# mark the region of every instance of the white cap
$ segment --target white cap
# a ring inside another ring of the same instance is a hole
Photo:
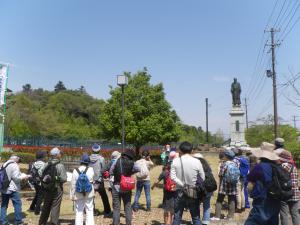
[[[56,147],[54,148],[50,151],[50,155],[53,156],[55,156],[61,153],[61,151],[57,148]]]

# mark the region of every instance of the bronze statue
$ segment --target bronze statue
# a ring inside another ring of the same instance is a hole
[[[241,86],[239,82],[237,82],[237,78],[234,78],[234,81],[231,86],[231,90],[233,102],[233,106],[241,106],[241,101],[240,97],[241,91]]]

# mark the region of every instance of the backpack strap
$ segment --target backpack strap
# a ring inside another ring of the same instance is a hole
[[[184,180],[182,180],[185,186],[186,184],[186,180],[184,174],[184,170],[182,161],[182,157],[180,157],[181,168],[182,172],[181,170],[182,179]]]
[[[123,173],[122,168],[122,164],[121,157],[120,158],[120,168],[121,176]]]
[[[80,176],[81,172],[79,169],[79,168],[78,168],[75,169]]]
[[[1,170],[4,169],[5,169],[11,164],[16,163],[14,162],[10,162],[8,163],[4,166],[5,165],[2,165]]]

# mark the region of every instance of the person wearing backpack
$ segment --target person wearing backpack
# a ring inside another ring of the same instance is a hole
[[[163,170],[159,176],[157,180],[151,187],[152,191],[163,179],[164,186],[163,191],[163,200],[164,218],[164,224],[167,225],[172,225],[173,221],[174,213],[174,205],[176,193],[176,183],[170,179],[170,170],[171,162],[170,162],[165,166],[164,165]]]
[[[21,180],[27,179],[31,176],[21,173],[19,165],[21,158],[15,155],[12,155],[9,160],[2,165],[0,172],[0,189],[2,197],[1,205],[1,209],[0,224],[3,225],[8,225],[7,214],[7,210],[10,199],[13,203],[15,224],[19,225],[23,225],[22,206],[20,195],[20,188],[21,190],[20,184]]]
[[[131,201],[132,191],[134,188],[134,182],[131,176],[136,172],[134,168],[135,164],[134,159],[135,152],[131,149],[127,149],[122,153],[120,158],[116,162],[111,169],[114,177],[112,192],[113,204],[113,225],[120,225],[120,219],[121,199],[122,199],[124,206],[126,221],[126,225],[132,225],[132,218]],[[128,182],[129,181],[133,182],[131,186],[126,189],[122,189],[122,181]]]
[[[204,181],[205,179],[205,174],[201,162],[197,159],[192,156],[192,152],[193,148],[192,144],[188,142],[182,142],[179,147],[181,153],[181,157],[174,159],[171,166],[171,178],[176,184],[176,191],[174,217],[173,225],[180,225],[181,223],[183,212],[185,208],[189,209],[192,219],[194,225],[201,225],[200,214],[200,200],[197,191],[196,187],[196,183],[199,177]]]
[[[150,154],[148,150],[143,150],[142,154],[142,158],[140,160],[136,161],[136,164],[140,166],[141,171],[140,172],[136,174],[137,181],[136,186],[136,191],[134,201],[132,208],[134,212],[137,212],[139,208],[139,199],[141,195],[142,190],[144,189],[146,198],[146,203],[147,211],[151,211],[151,199],[150,190],[151,186],[150,179],[150,170],[153,166],[154,165],[152,161],[151,162]]]
[[[44,194],[42,190],[41,178],[42,174],[42,170],[45,164],[45,159],[47,155],[47,151],[45,151],[40,150],[36,152],[36,161],[30,165],[29,172],[29,174],[32,176],[29,178],[29,182],[34,186],[35,192],[35,196],[30,206],[29,211],[33,211],[35,215],[39,215],[41,210],[41,205],[43,201],[44,197]]]
[[[206,161],[201,153],[195,153],[193,156],[199,160],[200,160],[201,164],[202,164],[205,175],[204,187],[206,188],[206,194],[203,200],[203,210],[202,225],[208,225],[210,221],[211,203],[210,205],[211,198],[213,194],[214,191],[217,190],[217,184],[212,173],[212,170],[207,161]]]
[[[86,214],[85,225],[94,225],[94,190],[93,185],[94,172],[93,168],[89,167],[90,159],[88,154],[84,154],[81,159],[79,168],[73,170],[70,192],[71,200],[75,202],[75,208],[76,212],[75,221],[75,225],[83,225],[83,218],[84,210]]]
[[[250,166],[250,164],[247,158],[243,156],[243,152],[240,147],[238,147],[234,149],[235,156],[234,161],[235,162],[238,164],[240,172],[240,178],[237,184],[237,191],[236,202],[237,206],[236,206],[238,214],[245,210],[246,206],[245,193],[244,189],[245,189],[246,178],[249,172]]]
[[[41,179],[42,181],[42,188],[44,192],[44,202],[41,213],[39,221],[39,225],[46,225],[51,212],[50,223],[53,225],[59,225],[59,220],[61,203],[63,195],[63,185],[67,180],[67,174],[64,165],[60,162],[61,156],[62,158],[61,151],[57,148],[53,148],[50,152],[50,159],[44,166]]]
[[[246,221],[245,220],[245,225],[279,225],[280,200],[280,196],[274,196],[275,192],[279,191],[280,187],[273,182],[276,180],[278,180],[277,173],[274,168],[280,168],[280,165],[275,163],[280,159],[273,151],[275,145],[265,142],[263,142],[260,148],[251,150],[252,154],[259,159],[259,163],[251,170],[247,177],[249,184],[249,186],[253,186],[250,196],[253,200],[252,204],[252,208]]]
[[[233,161],[235,156],[234,152],[230,149],[228,149],[224,151],[224,156],[223,160],[224,160],[220,168],[219,174],[220,180],[218,195],[216,205],[215,212],[215,216],[210,220],[215,221],[219,221],[221,218],[221,214],[222,204],[225,198],[225,196],[228,196],[228,206],[229,204],[228,214],[227,218],[231,219],[234,217],[235,209],[235,203],[237,191],[237,184],[239,180],[240,176],[240,172],[237,164]]]
[[[92,147],[92,153],[90,156],[90,162],[89,166],[93,168],[94,170],[94,188],[96,192],[98,192],[102,200],[103,205],[104,209],[104,216],[108,218],[111,214],[111,208],[106,190],[105,188],[103,175],[102,174],[105,170],[106,166],[104,157],[103,157],[99,154],[101,149],[100,145],[96,144],[95,143]]]
[[[286,150],[282,150],[278,156],[280,157],[280,161],[281,165],[289,175],[291,181],[293,194],[291,198],[286,201],[281,201],[281,205],[280,214],[281,225],[289,225],[289,216],[291,216],[293,225],[300,225],[300,215],[298,210],[299,208],[300,193],[299,188],[299,182],[298,171],[297,167],[293,164],[294,161],[292,157],[291,153]]]

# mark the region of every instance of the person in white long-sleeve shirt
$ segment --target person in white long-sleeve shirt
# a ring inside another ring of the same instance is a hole
[[[14,155],[10,157],[10,159],[5,163],[4,163],[2,167],[6,172],[8,179],[9,182],[8,187],[3,187],[2,191],[1,189],[2,194],[1,211],[0,224],[4,225],[8,224],[7,215],[7,211],[9,200],[11,199],[13,203],[14,209],[15,224],[19,225],[23,224],[22,207],[22,204],[19,192],[20,192],[21,188],[20,184],[22,180],[27,179],[30,177],[29,176],[23,173],[21,173],[19,165],[20,161],[20,157]]]
[[[205,177],[203,168],[201,162],[195,158],[191,155],[193,147],[189,142],[183,142],[179,147],[181,153],[181,157],[174,159],[171,166],[171,178],[176,184],[176,190],[175,207],[174,214],[175,212],[174,218],[173,225],[180,225],[184,208],[189,208],[191,214],[192,220],[194,225],[201,225],[200,218],[200,199],[193,199],[189,198],[182,194],[182,190],[185,185],[192,186],[196,185],[197,178],[198,174],[204,181]],[[183,171],[181,170],[183,166]]]
[[[70,194],[71,196],[71,200],[75,201],[76,214],[75,225],[83,225],[83,213],[85,209],[86,215],[86,219],[85,224],[88,225],[94,225],[94,195],[95,197],[93,185],[91,185],[92,187],[92,191],[88,193],[85,194],[76,192],[76,183],[79,177],[79,173],[75,168],[72,175],[72,177]],[[87,168],[86,174],[91,184],[93,183],[94,173],[94,171],[92,167],[88,167],[90,160],[89,156],[85,153],[82,157],[80,167],[77,169],[81,172],[84,172]]]

